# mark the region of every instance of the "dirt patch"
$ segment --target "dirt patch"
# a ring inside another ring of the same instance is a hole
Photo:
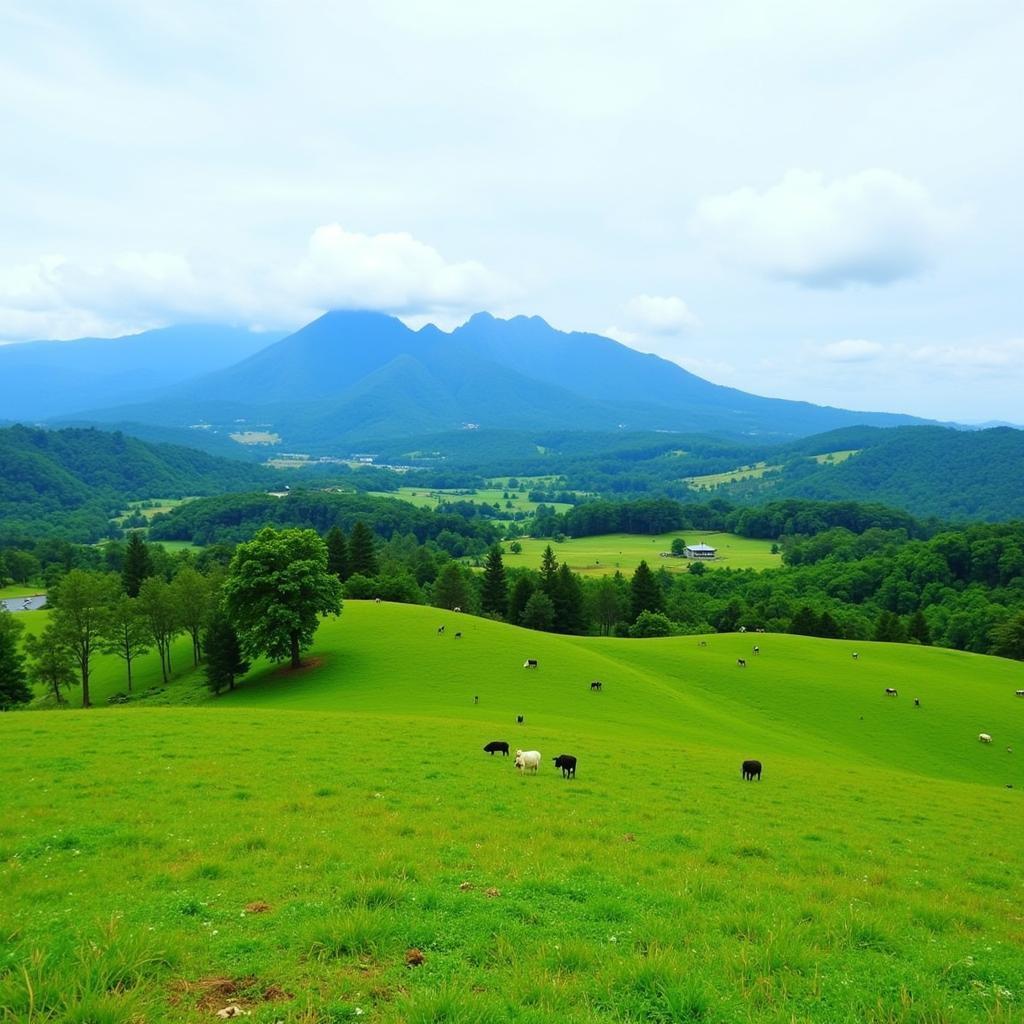
[[[263,1002],[274,1002],[287,1001],[294,998],[294,994],[282,989],[279,985],[273,984],[266,988],[262,995]]]
[[[255,901],[246,904],[244,908],[247,913],[255,914],[264,913],[270,911],[271,907],[269,904],[263,901]]]
[[[278,678],[294,678],[307,674],[323,667],[326,662],[326,658],[317,656],[304,659],[300,667],[296,669],[291,668],[290,664],[282,666],[275,670],[274,676]]]

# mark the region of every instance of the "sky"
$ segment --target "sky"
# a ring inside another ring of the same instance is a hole
[[[863,0],[848,5],[808,0],[674,0],[375,3],[163,0],[0,1],[0,341],[113,335],[187,321],[244,323],[259,328],[296,328],[330,307],[375,309],[450,329],[476,311],[542,316],[559,329],[594,331],[673,360],[707,379],[760,394],[868,410],[900,411],[943,420],[1024,422],[1024,205],[1021,201],[1024,5],[1017,0]]]

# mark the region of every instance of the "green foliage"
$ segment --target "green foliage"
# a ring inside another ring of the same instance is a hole
[[[378,571],[378,564],[373,533],[370,529],[361,519],[353,525],[349,541],[347,555],[347,571],[351,574],[357,573],[366,576],[376,576]]]
[[[143,581],[138,598],[140,615],[144,618],[149,635],[156,647],[159,654],[163,681],[166,684],[172,671],[171,656],[172,644],[175,636],[182,632],[179,609],[170,586],[163,578],[154,576]]]
[[[249,664],[243,657],[238,635],[236,630],[225,612],[219,607],[213,610],[208,617],[203,634],[203,646],[205,654],[204,671],[208,685],[215,695],[224,689],[233,690],[237,678],[246,674],[249,670]]]
[[[553,629],[555,622],[555,606],[547,594],[540,590],[536,590],[529,597],[519,617],[520,624],[526,628],[537,630],[549,631]]]
[[[481,588],[481,608],[483,612],[505,617],[508,612],[508,587],[500,547],[496,545],[489,550],[483,573]]]
[[[6,710],[15,705],[26,702],[31,699],[31,691],[27,684],[24,656],[19,647],[19,637],[24,627],[11,613],[5,610],[0,610],[0,710]]]
[[[458,562],[448,561],[438,573],[432,589],[431,603],[436,607],[450,610],[458,607],[468,611],[470,607],[470,599],[472,583],[462,566]]]
[[[670,551],[673,555],[678,557],[682,557],[685,555],[686,543],[685,538],[677,537],[672,540]]]
[[[240,637],[243,649],[251,658],[262,654],[278,662],[289,657],[292,669],[301,666],[300,653],[310,645],[321,615],[340,615],[342,606],[340,581],[327,570],[327,552],[323,540],[312,530],[285,529],[280,531],[265,526],[252,541],[238,545],[224,588],[227,611]]]
[[[1009,658],[1024,660],[1024,611],[1020,611],[992,629],[993,653]]]
[[[631,600],[631,617],[634,621],[643,611],[660,611],[664,606],[664,597],[656,579],[645,561],[641,561],[634,573],[630,584]]]
[[[335,575],[342,583],[349,577],[348,547],[343,533],[338,526],[334,524],[324,537],[328,555],[328,571]]]
[[[138,598],[121,594],[110,608],[110,613],[104,627],[101,646],[103,653],[113,654],[125,661],[127,676],[127,687],[130,693],[132,689],[132,663],[138,657],[148,653],[151,638],[149,627]]]
[[[55,608],[52,621],[56,635],[72,654],[78,666],[82,690],[82,708],[88,708],[91,704],[89,687],[91,663],[109,629],[110,613],[120,590],[120,581],[116,576],[88,570],[73,569],[62,580],[54,596]]]
[[[652,611],[644,611],[639,614],[629,630],[629,635],[634,638],[663,637],[671,635],[673,631],[671,621],[664,613]]]
[[[124,555],[123,567],[121,571],[123,591],[131,598],[137,598],[143,580],[153,575],[155,571],[152,558],[147,545],[140,532],[131,532],[129,536]]]

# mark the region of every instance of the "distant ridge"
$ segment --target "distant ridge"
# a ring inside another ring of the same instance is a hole
[[[218,425],[250,420],[279,435],[285,445],[313,450],[463,428],[622,431],[649,430],[711,432],[769,440],[784,440],[851,425],[890,426],[928,422],[900,414],[851,411],[753,395],[711,383],[660,357],[644,354],[598,335],[557,331],[537,316],[500,320],[482,312],[449,334],[431,325],[414,332],[397,319],[380,313],[333,311],[231,366],[165,388],[154,398],[104,408],[100,402],[80,418],[100,422],[136,422],[178,429],[199,421]]]

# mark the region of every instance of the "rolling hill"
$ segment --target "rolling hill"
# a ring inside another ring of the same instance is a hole
[[[157,399],[102,409],[96,403],[88,417],[103,422],[137,422],[178,428],[199,421],[221,424],[245,419],[271,425],[289,447],[336,450],[338,445],[383,440],[468,427],[526,429],[716,431],[768,440],[799,436],[861,423],[885,426],[922,421],[896,414],[855,412],[754,396],[712,384],[661,358],[640,353],[597,335],[558,332],[537,317],[500,320],[481,313],[449,334],[429,325],[416,332],[384,314],[335,311],[231,367],[165,389]]]

